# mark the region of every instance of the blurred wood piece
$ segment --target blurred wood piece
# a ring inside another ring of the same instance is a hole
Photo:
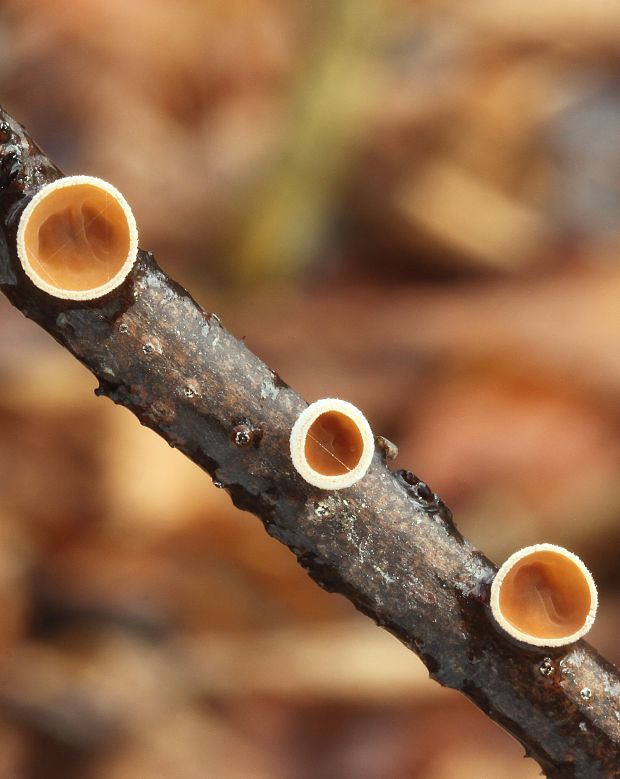
[[[466,170],[446,160],[430,161],[406,183],[396,197],[396,206],[402,217],[410,221],[415,229],[445,252],[456,252],[474,265],[492,268],[514,269],[532,262],[537,248],[549,238],[548,231],[542,218],[536,211],[492,186]]]
[[[280,696],[288,700],[329,701],[376,704],[436,700],[447,702],[450,694],[431,682],[423,665],[414,659],[397,641],[360,619],[343,622],[266,631],[248,631],[240,641],[238,634],[216,634],[212,632],[182,644],[199,685],[206,697],[242,697],[256,695]]]

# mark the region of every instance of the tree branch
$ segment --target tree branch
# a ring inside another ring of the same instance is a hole
[[[274,373],[158,267],[151,253],[140,251],[137,264],[122,287],[102,299],[86,303],[54,299],[36,288],[23,273],[16,255],[15,238],[20,213],[39,187],[62,174],[14,120],[0,108],[0,286],[13,305],[45,329],[100,380],[97,392],[130,409],[141,421],[207,471],[240,508],[258,515],[269,533],[290,548],[307,571],[325,589],[338,592],[417,653],[438,683],[459,690],[522,743],[550,777],[620,777],[620,675],[584,641],[558,650],[532,650],[514,644],[495,629],[488,609],[489,587],[495,567],[458,533],[444,504],[410,473],[387,469],[384,444],[378,447],[367,476],[349,490],[325,493],[305,483],[292,468],[288,445],[289,431],[306,403]]]

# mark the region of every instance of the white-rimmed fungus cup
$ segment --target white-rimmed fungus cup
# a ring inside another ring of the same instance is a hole
[[[500,568],[491,586],[491,608],[494,619],[507,634],[522,642],[538,647],[557,647],[575,642],[589,631],[594,621],[598,604],[597,590],[592,575],[579,557],[562,547],[545,543],[524,548],[511,555]]]
[[[311,404],[300,414],[291,431],[290,442],[291,455],[294,467],[306,481],[314,486],[329,490],[335,490],[349,487],[362,478],[368,469],[374,453],[374,439],[369,425],[363,413],[350,403],[339,399],[322,399]]]
[[[25,273],[38,288],[58,298],[74,300],[92,300],[109,293],[124,281],[136,260],[138,248],[138,231],[133,213],[121,193],[109,183],[91,176],[72,176],[59,179],[43,187],[30,201],[20,219],[17,235],[17,253]]]

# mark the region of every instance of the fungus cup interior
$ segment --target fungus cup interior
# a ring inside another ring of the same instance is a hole
[[[517,561],[507,573],[502,582],[499,597],[499,604],[503,617],[520,631],[537,638],[560,638],[577,632],[584,625],[590,610],[592,600],[589,584],[580,567],[569,557],[553,551],[536,551]]]
[[[35,206],[25,227],[24,238],[25,249],[32,271],[49,285],[60,290],[82,290],[94,289],[106,284],[120,272],[128,257],[131,242],[129,222],[123,208],[111,193],[104,188],[89,183],[62,186],[52,191]]]
[[[362,456],[364,445],[361,432],[356,422],[343,413],[335,411],[327,411],[316,418],[309,428],[305,443],[305,457],[308,464],[313,470],[324,476],[338,476],[348,473],[356,467]]]

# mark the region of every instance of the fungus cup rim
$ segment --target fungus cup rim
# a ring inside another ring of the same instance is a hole
[[[290,440],[290,451],[293,464],[297,472],[309,483],[316,487],[329,490],[343,489],[351,486],[364,477],[369,467],[375,451],[375,441],[369,424],[363,413],[355,406],[347,401],[336,398],[326,398],[311,403],[298,417],[291,431]],[[323,475],[310,466],[305,455],[305,445],[308,432],[313,423],[323,414],[331,411],[336,412],[348,417],[357,427],[362,439],[362,452],[358,462],[352,469],[343,474],[337,475]]]
[[[551,543],[542,543],[525,547],[513,553],[500,567],[491,585],[490,607],[493,617],[502,630],[513,638],[523,643],[538,647],[558,647],[574,643],[588,633],[594,623],[598,606],[598,592],[593,576],[585,564],[577,555],[562,547]],[[576,565],[586,582],[590,595],[590,607],[581,627],[572,633],[565,636],[548,638],[531,635],[519,629],[503,615],[500,604],[500,595],[501,587],[507,574],[521,560],[530,555],[539,552],[552,552],[567,558]]]
[[[64,176],[44,186],[33,196],[20,217],[17,234],[17,254],[24,271],[32,283],[41,290],[54,297],[62,299],[84,301],[99,299],[119,287],[125,280],[137,260],[138,248],[138,231],[135,217],[127,201],[119,190],[107,181],[97,177],[87,175]],[[50,194],[63,188],[91,185],[110,195],[120,207],[126,220],[129,242],[128,254],[116,274],[106,282],[95,287],[81,290],[60,287],[50,284],[41,277],[31,264],[26,246],[25,234],[29,221],[35,210]]]

